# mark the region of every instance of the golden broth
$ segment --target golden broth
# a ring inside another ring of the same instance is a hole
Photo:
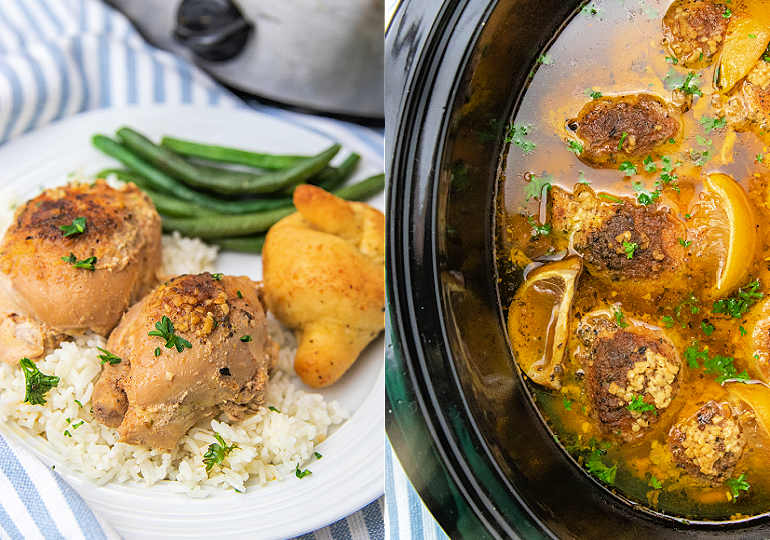
[[[567,26],[550,48],[539,59],[526,92],[510,124],[516,129],[504,150],[499,172],[498,220],[496,234],[501,297],[506,310],[531,264],[564,252],[568,247],[564,240],[537,228],[548,223],[549,213],[544,194],[550,184],[571,192],[578,183],[588,183],[594,191],[633,198],[661,187],[662,200],[690,227],[694,223],[690,214],[704,196],[702,174],[725,173],[737,180],[749,194],[758,229],[754,260],[746,262],[751,278],[759,278],[765,298],[770,290],[768,231],[770,216],[766,206],[770,156],[766,145],[755,133],[710,128],[718,113],[712,104],[714,66],[690,70],[674,65],[663,45],[662,19],[670,2],[608,0],[587,5]],[[729,387],[715,382],[715,375],[687,366],[684,350],[695,343],[712,353],[732,357],[738,372],[751,369],[751,360],[744,352],[746,316],[739,319],[712,313],[713,301],[708,284],[714,282],[714,258],[720,256],[704,241],[690,250],[687,263],[705,274],[692,278],[689,293],[662,291],[657,296],[633,297],[619,287],[607,287],[584,271],[580,277],[572,306],[574,317],[616,304],[636,320],[664,329],[682,357],[679,392],[655,428],[639,442],[631,444],[603,436],[594,425],[576,350],[581,346],[574,334],[569,340],[561,389],[556,390],[530,385],[536,401],[561,443],[584,467],[589,465],[592,453],[607,468],[618,467],[610,488],[657,511],[690,519],[738,519],[770,511],[770,472],[766,466],[770,444],[760,423],[747,423],[748,443],[731,477],[743,475],[750,487],[733,497],[727,485],[713,487],[690,477],[673,464],[666,442],[669,429],[679,420],[694,413],[706,400],[726,401]],[[673,86],[679,86],[691,70],[703,96],[695,96],[690,110],[684,114],[685,130],[683,143],[669,154],[678,187],[656,185],[665,163],[658,159],[655,172],[645,172],[639,165],[637,174],[627,176],[616,168],[598,169],[585,164],[570,149],[567,125],[592,98],[590,93],[609,95],[646,92],[671,100]]]

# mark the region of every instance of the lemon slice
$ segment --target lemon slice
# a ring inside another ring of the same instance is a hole
[[[730,399],[734,404],[737,401],[742,402],[754,412],[757,423],[764,430],[766,435],[770,435],[770,408],[770,388],[762,384],[752,384],[734,383],[728,385],[727,388]]]
[[[711,198],[713,205],[709,214],[710,236],[717,241],[711,249],[722,249],[724,254],[720,259],[716,283],[711,293],[715,296],[725,295],[744,284],[754,257],[756,244],[756,224],[753,210],[748,195],[741,185],[728,175],[721,173],[714,173],[704,177],[704,186]]]
[[[759,60],[770,42],[770,0],[744,0],[741,6],[734,11],[729,20],[720,61],[718,85],[721,92],[727,93],[742,79],[746,76]]]
[[[576,256],[571,256],[560,261],[550,262],[531,271],[526,280],[518,290],[511,304],[508,317],[508,331],[516,360],[522,370],[531,380],[540,385],[559,390],[561,383],[562,364],[567,347],[570,318],[570,310],[578,276],[582,270],[582,259]]]

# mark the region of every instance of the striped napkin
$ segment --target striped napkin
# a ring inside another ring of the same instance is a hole
[[[228,108],[255,108],[265,113],[285,118],[306,127],[333,134],[339,130],[352,132],[373,149],[384,152],[382,133],[359,126],[240,100],[189,63],[147,44],[124,16],[98,0],[0,0],[0,145],[57,120],[92,109],[160,104],[197,104]],[[0,538],[21,539],[119,539],[120,535],[96,515],[60,476],[8,439],[0,435]],[[384,539],[383,502],[381,498],[351,516],[323,529],[301,536],[302,540]]]

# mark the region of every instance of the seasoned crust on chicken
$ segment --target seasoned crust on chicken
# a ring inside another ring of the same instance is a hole
[[[669,406],[679,390],[679,374],[681,362],[673,343],[659,330],[650,328],[641,324],[630,324],[622,329],[605,315],[588,315],[581,323],[578,334],[585,347],[583,365],[585,373],[586,388],[592,407],[592,414],[600,431],[611,436],[619,435],[627,442],[638,440],[661,420],[662,412]]]
[[[726,3],[710,0],[676,0],[669,7],[663,19],[664,38],[663,43],[683,68],[700,68],[708,66],[715,62],[721,50],[728,24],[729,16],[725,16],[727,9]]]
[[[669,434],[668,444],[675,463],[691,476],[704,480],[715,486],[719,485],[731,475],[748,439],[744,433],[741,418],[733,412],[732,407],[727,403],[718,403],[712,400],[700,407],[696,413],[673,426]]]
[[[47,347],[68,335],[81,334],[89,330],[105,336],[115,327],[124,312],[155,285],[156,273],[160,264],[161,220],[148,197],[131,183],[117,190],[100,180],[92,184],[75,183],[45,191],[17,209],[13,220],[0,245],[0,337],[4,346],[0,348],[0,360],[17,363],[21,355],[34,359],[43,355]],[[59,226],[68,226],[78,217],[86,218],[85,232],[66,236]],[[80,261],[95,257],[94,270],[78,268],[63,259],[71,256]]]
[[[268,232],[262,252],[265,298],[268,309],[286,326],[299,331],[295,370],[305,383],[313,387],[327,386],[340,378],[354,362],[365,347],[384,330],[385,295],[384,288],[384,215],[365,203],[348,202],[314,186],[303,185],[296,188],[293,199],[298,211],[275,224]]]
[[[259,288],[246,277],[223,276],[218,280],[209,273],[180,276],[160,286],[130,309],[110,336],[106,348],[123,360],[118,365],[105,364],[92,398],[94,415],[102,423],[117,428],[122,442],[169,449],[199,420],[225,412],[230,419],[237,420],[254,413],[264,403],[268,372],[277,362],[277,346],[269,337]],[[166,348],[164,338],[148,335],[165,316],[171,321],[175,334],[189,341],[191,348]]]
[[[687,237],[684,223],[673,215],[671,211],[656,204],[638,205],[632,199],[622,198],[622,204],[602,201],[588,186],[578,185],[573,194],[556,187],[551,190],[551,200],[552,224],[554,233],[568,236],[570,247],[584,258],[585,267],[592,276],[611,282],[622,282],[626,286],[645,292],[677,287],[680,283],[675,280],[685,269],[685,250],[679,240]]]
[[[724,109],[725,114],[731,127],[739,131],[751,131],[766,142],[770,142],[770,136],[768,132],[770,128],[770,63],[761,58],[743,81],[736,87],[740,89],[732,95]]]
[[[655,158],[664,153],[670,153],[675,149],[682,136],[684,127],[681,109],[657,96],[643,93],[614,96],[604,96],[587,103],[580,111],[577,118],[569,121],[567,125],[581,141],[583,148],[579,156],[581,160],[594,167],[617,167],[619,163],[631,159],[644,158],[649,155]]]

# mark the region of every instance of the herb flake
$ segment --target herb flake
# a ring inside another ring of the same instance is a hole
[[[42,374],[34,362],[25,357],[20,360],[19,364],[24,373],[26,386],[26,391],[24,401],[33,405],[41,405],[46,403],[44,396],[49,390],[57,386],[60,380],[57,376]]]
[[[73,235],[80,234],[84,233],[86,229],[86,217],[78,217],[74,218],[70,225],[63,225],[58,227],[65,234],[62,236],[67,237]]]

